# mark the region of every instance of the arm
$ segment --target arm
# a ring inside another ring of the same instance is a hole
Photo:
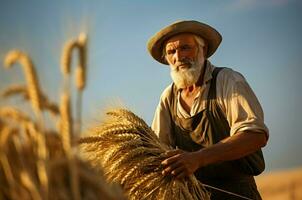
[[[208,148],[203,149],[197,152],[201,158],[205,156],[204,163],[199,163],[200,167],[210,164],[224,161],[235,160],[241,158],[250,154],[258,150],[266,145],[267,140],[265,134],[254,132],[249,132],[245,133],[238,133],[234,135],[223,140],[215,145]]]
[[[170,146],[173,146],[173,140],[171,137],[172,128],[171,127],[171,118],[170,114],[169,109],[170,102],[169,101],[172,88],[172,85],[169,85],[163,92],[161,95],[160,100],[156,109],[151,127],[160,140],[162,142]]]
[[[186,152],[179,150],[168,153],[172,156],[162,162],[164,167],[163,174],[171,174],[179,178],[189,175],[193,174],[198,168],[211,164],[219,162],[233,160],[241,158],[252,153],[265,146],[267,140],[265,134],[257,132],[247,132],[243,133],[238,133],[232,136],[227,138],[216,144],[210,147],[202,149],[198,151],[194,152]]]

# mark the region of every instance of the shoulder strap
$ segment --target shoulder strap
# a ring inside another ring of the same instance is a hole
[[[175,101],[177,97],[175,96],[177,93],[177,89],[175,84],[173,83],[172,83],[170,96],[169,101],[170,99],[170,110],[169,108],[171,118],[173,118],[170,120],[174,120],[175,118],[175,113],[174,111],[176,107],[176,101]]]
[[[225,68],[223,67],[217,67],[213,70],[212,75],[212,77],[209,90],[208,99],[208,100],[212,99],[216,99],[216,82],[218,73],[223,69]]]
[[[171,134],[174,135],[175,126],[176,112],[173,111],[176,109],[176,105],[175,98],[176,100],[175,94],[177,94],[177,89],[175,84],[173,82],[172,84],[171,91],[169,101],[170,101],[169,106],[169,110],[171,123],[172,131],[171,129]],[[175,148],[176,147],[175,144],[175,136],[171,138],[173,138],[173,139],[171,146]]]

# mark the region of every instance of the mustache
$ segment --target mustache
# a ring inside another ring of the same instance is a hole
[[[175,64],[175,69],[177,69],[183,65],[189,65],[191,68],[192,64],[193,66],[195,62],[193,60],[189,59],[185,59],[180,61],[176,63]]]

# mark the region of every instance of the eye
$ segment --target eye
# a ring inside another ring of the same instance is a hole
[[[189,45],[183,45],[182,47],[181,45],[181,50],[186,50],[184,51],[188,50],[191,50],[193,48]]]
[[[167,50],[166,53],[167,55],[171,55],[175,53],[177,51],[174,49],[169,49],[171,50]]]

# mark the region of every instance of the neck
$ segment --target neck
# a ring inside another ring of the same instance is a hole
[[[196,91],[197,87],[198,88],[200,87],[196,85],[198,84],[193,84],[193,85],[183,88],[182,90],[186,92],[187,93],[194,93],[192,92]]]

